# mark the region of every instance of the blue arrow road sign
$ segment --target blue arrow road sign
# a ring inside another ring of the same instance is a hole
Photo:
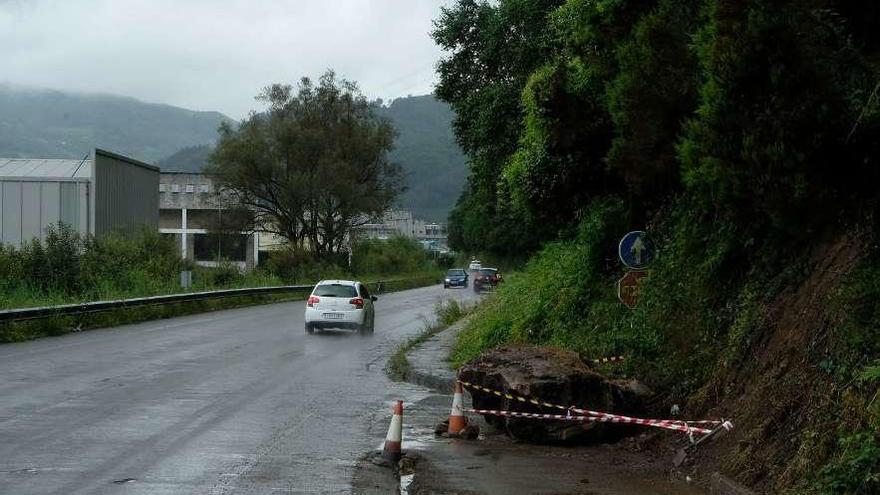
[[[619,244],[619,257],[623,264],[632,269],[641,269],[646,267],[654,260],[656,253],[656,249],[650,239],[644,231],[634,231],[625,235],[621,240]]]

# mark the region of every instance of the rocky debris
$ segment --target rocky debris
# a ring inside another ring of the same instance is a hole
[[[398,472],[400,476],[404,476],[413,474],[416,470],[416,467],[419,460],[418,456],[414,454],[407,455],[405,454],[398,463]]]
[[[434,430],[435,436],[441,436],[448,433],[449,420],[448,419],[436,425]]]
[[[456,434],[452,434],[448,433],[449,423],[448,419],[436,425],[434,432],[436,437],[451,438],[455,438],[471,440],[478,439],[480,432],[479,425],[469,424],[460,432]]]
[[[459,379],[502,392],[565,406],[575,406],[612,413],[636,415],[643,409],[642,404],[651,391],[635,380],[613,380],[600,374],[573,352],[547,347],[523,346],[505,346],[488,351],[479,358],[463,366],[459,371]],[[607,440],[641,431],[627,425],[513,418],[486,415],[486,421],[520,440],[536,443],[582,443]],[[564,410],[513,400],[477,390],[470,389],[474,409],[504,410],[533,413],[566,414]]]
[[[392,468],[394,466],[393,463],[384,457],[381,452],[372,452],[365,456],[365,460],[371,464],[376,466],[388,468]]]

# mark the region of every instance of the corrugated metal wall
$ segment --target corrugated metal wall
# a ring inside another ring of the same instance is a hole
[[[123,230],[146,228],[157,229],[159,213],[158,202],[159,169],[106,151],[96,150],[94,159],[93,178],[94,190],[92,215],[94,219],[94,233],[99,236],[118,229]]]
[[[49,225],[63,222],[85,236],[89,232],[89,202],[88,197],[89,183],[81,181],[33,180],[10,179],[0,181],[0,242],[17,246],[34,238],[45,239],[46,229]]]

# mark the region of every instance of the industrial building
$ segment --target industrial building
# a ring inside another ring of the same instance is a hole
[[[244,269],[251,269],[258,265],[260,258],[260,251],[268,249],[278,242],[272,236],[264,233],[242,232],[227,232],[220,234],[216,232],[216,225],[223,225],[223,216],[230,202],[214,185],[211,179],[204,174],[179,172],[162,172],[158,186],[159,196],[159,232],[166,235],[173,236],[183,259],[190,259],[203,266],[214,266],[221,260],[232,263]]]
[[[98,236],[116,230],[126,230],[157,227],[159,218],[157,206],[158,198],[159,168],[100,149],[95,149],[91,156],[83,159],[0,159],[0,243],[17,247],[35,238],[43,240],[50,225],[64,223],[82,235]]]
[[[388,210],[379,221],[368,223],[355,227],[353,234],[356,238],[387,239],[397,235],[414,239],[435,250],[446,250],[448,245],[447,227],[443,224],[428,222],[414,217],[411,211],[405,210]]]
[[[223,219],[233,201],[215,186],[210,177],[200,173],[178,172],[161,172],[159,186],[159,233],[173,237],[183,259],[190,259],[203,266],[216,266],[220,260],[234,264],[243,269],[252,269],[269,256],[270,252],[283,246],[284,240],[268,232],[230,231],[220,234],[216,227],[224,224]],[[411,212],[404,210],[386,212],[382,223],[372,223],[356,227],[353,236],[361,238],[375,238],[386,239],[394,235],[400,235],[420,241],[428,248],[440,251],[445,250],[447,245],[447,235],[445,225],[426,222],[413,217]]]

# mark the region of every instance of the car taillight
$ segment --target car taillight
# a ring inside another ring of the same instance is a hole
[[[314,305],[320,302],[320,298],[316,296],[310,296],[307,301],[307,306],[310,307],[314,307]]]
[[[358,298],[354,298],[349,301],[349,304],[355,305],[356,309],[363,309],[364,305],[364,299],[359,297]]]

